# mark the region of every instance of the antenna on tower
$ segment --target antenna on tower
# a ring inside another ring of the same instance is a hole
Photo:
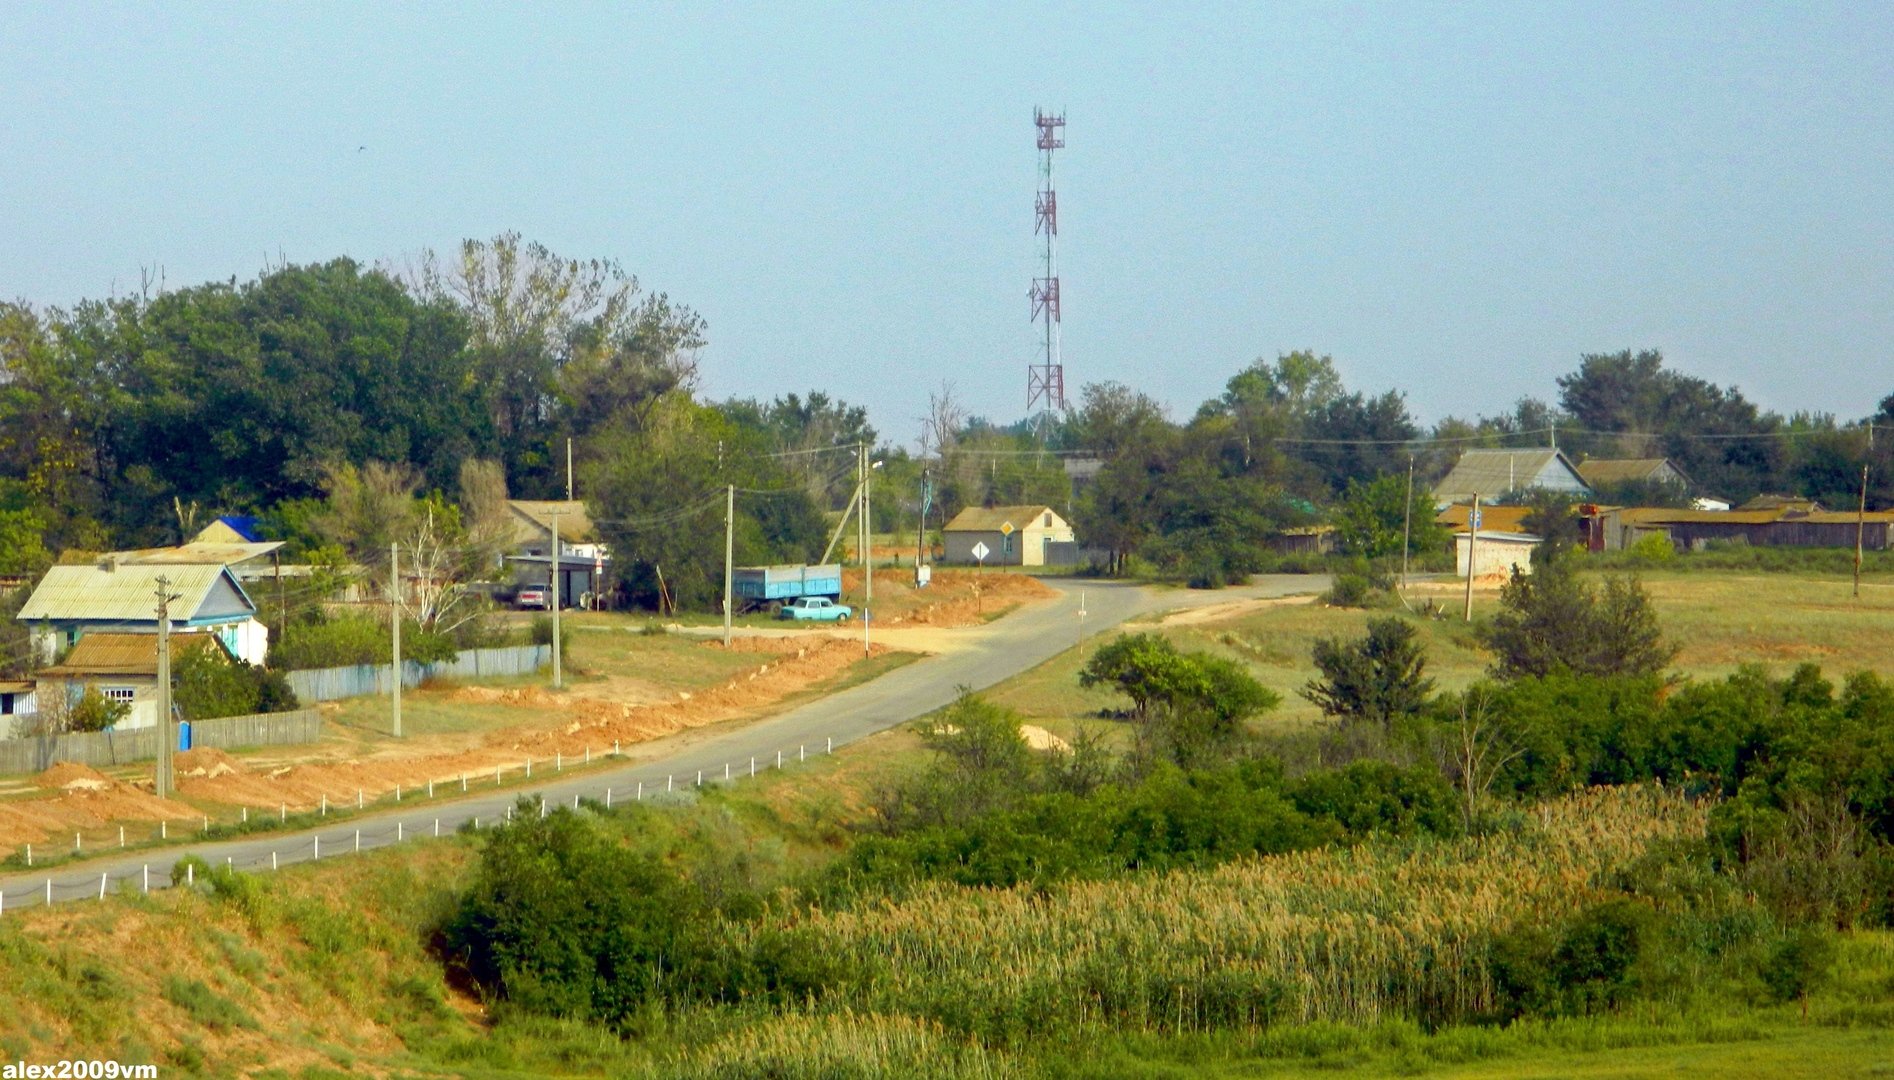
[[[1042,276],[1035,278],[1030,294],[1033,320],[1043,320],[1043,360],[1028,367],[1028,414],[1042,407],[1045,414],[1063,412],[1066,407],[1062,364],[1060,354],[1060,280],[1056,269],[1058,221],[1056,192],[1053,186],[1053,151],[1064,147],[1064,114],[1053,115],[1036,108],[1034,116],[1040,160],[1041,185],[1036,198],[1035,233],[1044,237]]]

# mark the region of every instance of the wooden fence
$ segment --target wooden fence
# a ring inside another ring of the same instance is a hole
[[[38,772],[57,762],[73,762],[93,766],[109,766],[156,758],[159,732],[155,726],[129,730],[40,736],[0,741],[0,775]],[[250,746],[307,744],[319,739],[323,722],[313,708],[287,712],[191,721],[192,747],[230,749]]]

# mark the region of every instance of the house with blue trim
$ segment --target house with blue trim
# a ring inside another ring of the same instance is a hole
[[[232,656],[260,666],[268,653],[269,629],[257,617],[257,608],[229,567],[220,563],[174,564],[136,562],[116,554],[85,564],[52,566],[15,618],[26,624],[40,662],[51,663],[90,633],[157,634],[160,585],[171,597],[167,610],[172,634],[210,634],[216,636]]]

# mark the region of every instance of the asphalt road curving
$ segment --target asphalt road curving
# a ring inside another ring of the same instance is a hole
[[[873,680],[761,720],[644,745],[638,762],[584,769],[562,780],[557,773],[538,783],[468,795],[442,790],[431,800],[417,791],[398,807],[339,819],[334,826],[113,855],[0,877],[0,914],[51,902],[94,901],[128,888],[135,891],[170,888],[173,865],[188,855],[247,871],[264,870],[453,833],[464,826],[489,827],[506,819],[524,798],[544,809],[586,799],[607,803],[685,798],[697,784],[736,782],[767,769],[786,768],[950,704],[964,686],[978,691],[1031,668],[1136,616],[1241,600],[1318,593],[1329,585],[1326,576],[1266,575],[1236,589],[1196,592],[1096,580],[1048,578],[1059,597],[1027,606],[971,633],[969,645],[906,665]]]

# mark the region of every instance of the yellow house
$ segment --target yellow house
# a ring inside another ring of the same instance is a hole
[[[1026,566],[1042,566],[1061,561],[1053,550],[1054,545],[1073,545],[1075,538],[1072,526],[1047,505],[966,508],[943,528],[945,563]],[[975,548],[984,544],[985,558],[976,558]]]

